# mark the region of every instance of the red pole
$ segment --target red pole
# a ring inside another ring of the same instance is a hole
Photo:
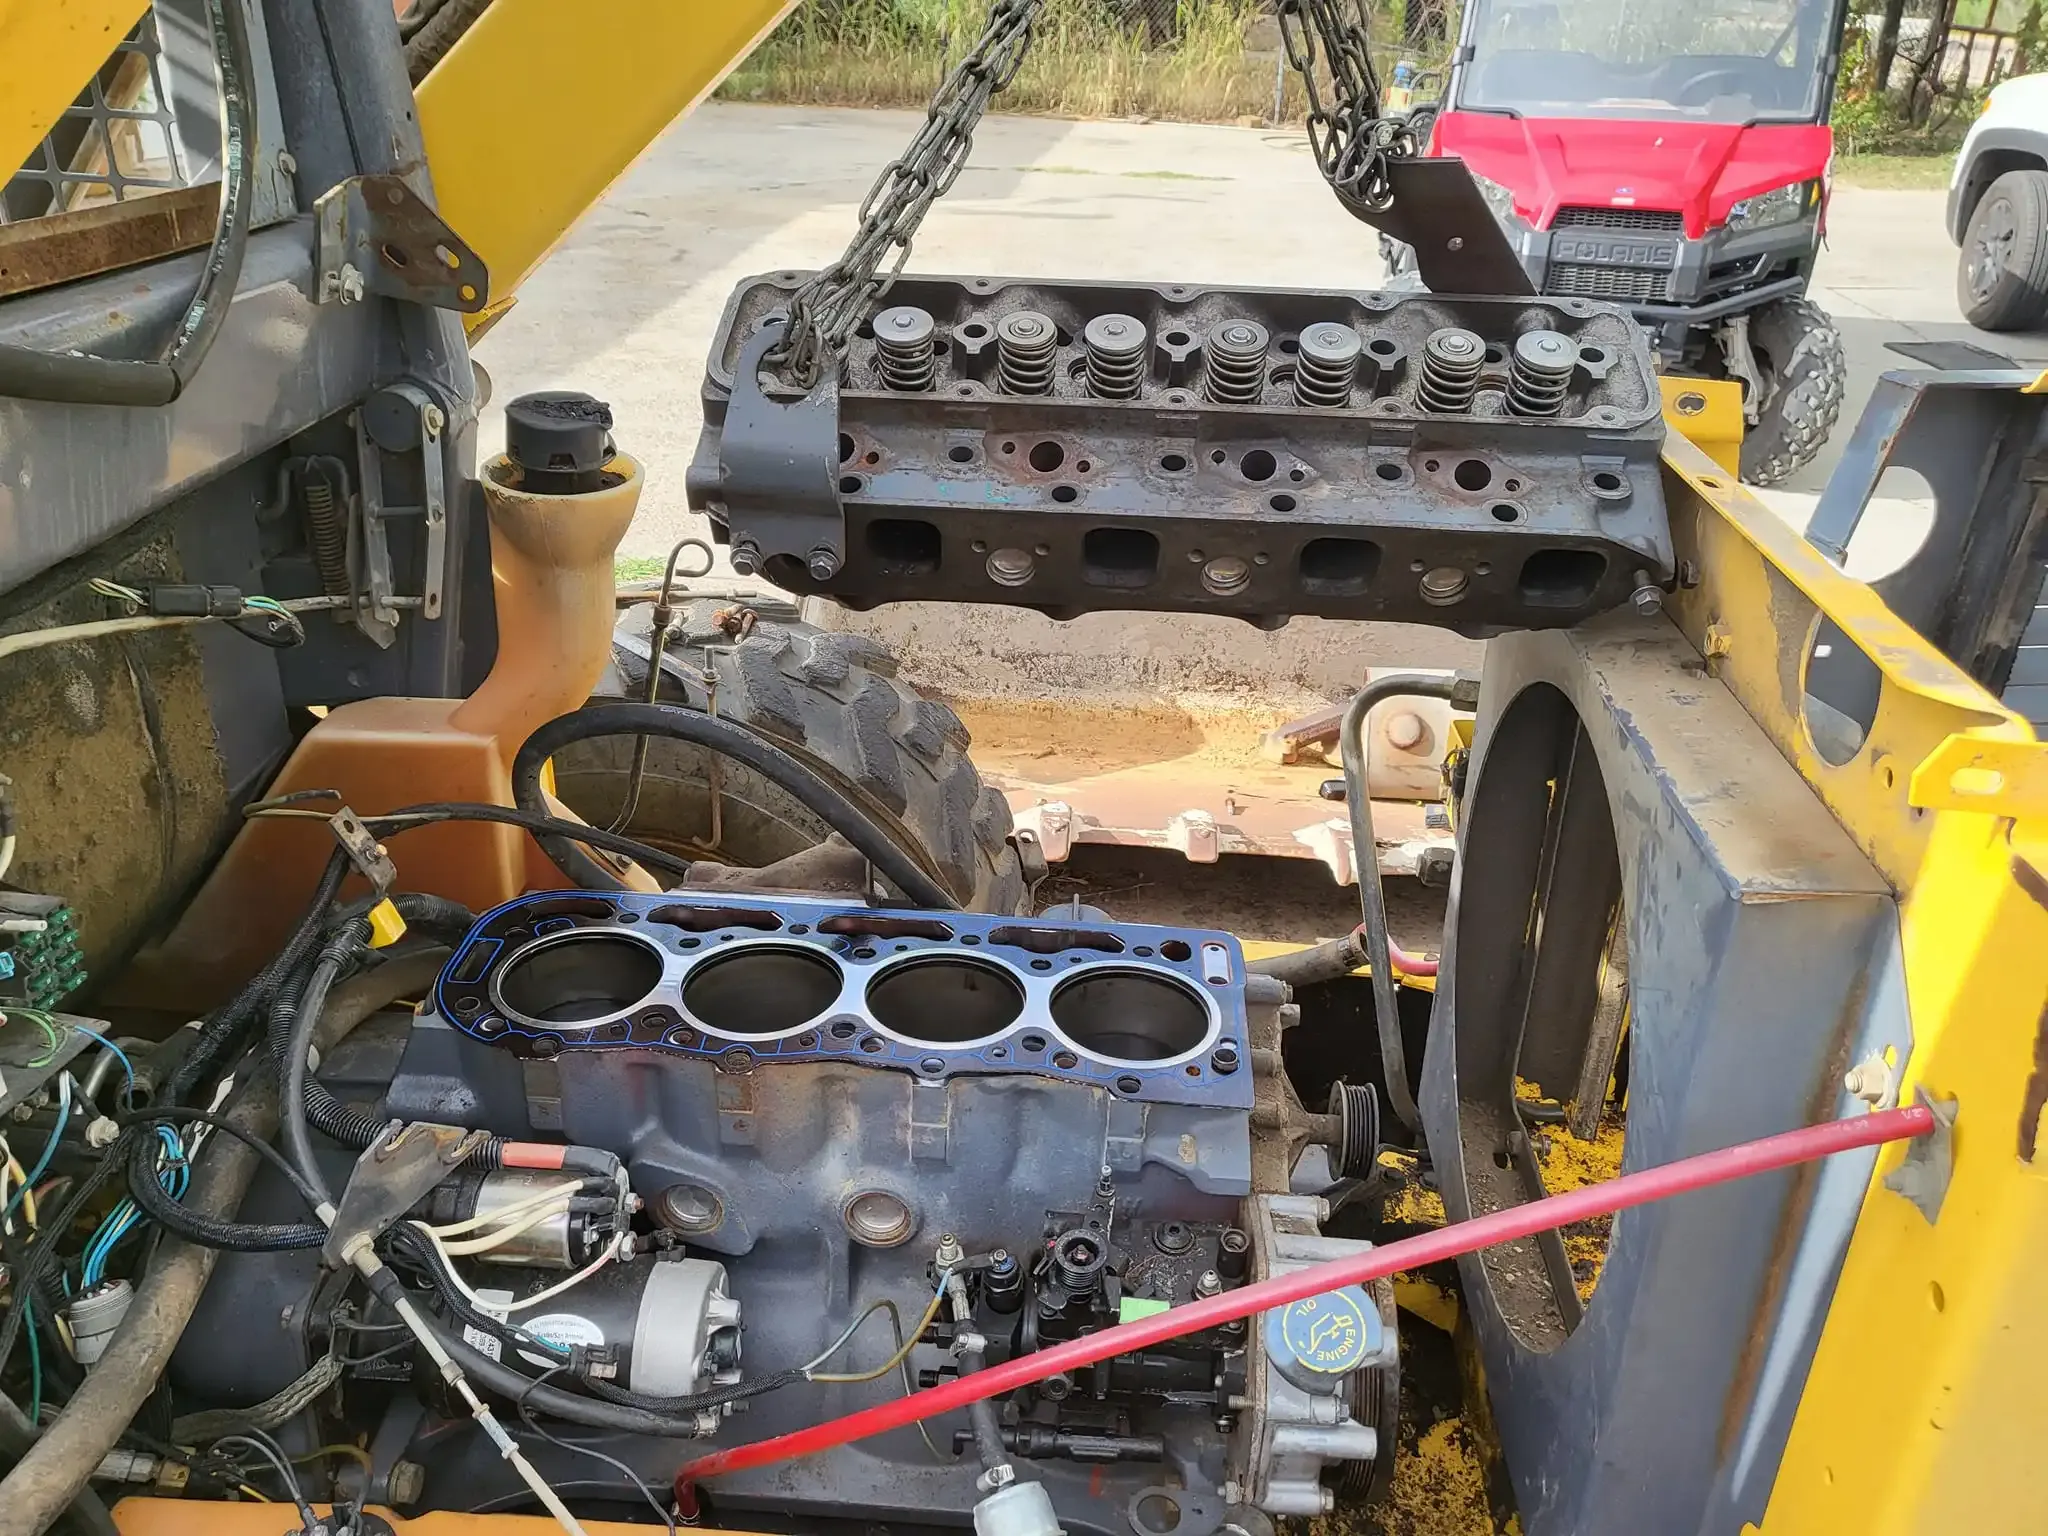
[[[1827,1122],[1699,1155],[1466,1221],[1096,1332],[799,1431],[710,1453],[685,1464],[676,1475],[677,1495],[687,1509],[694,1504],[694,1484],[716,1476],[808,1455],[900,1427],[1117,1356],[1300,1300],[1631,1207],[1842,1152],[1928,1134],[1934,1127],[1932,1112],[1915,1105]]]

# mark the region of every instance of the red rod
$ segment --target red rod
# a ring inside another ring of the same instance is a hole
[[[713,1452],[683,1465],[676,1477],[677,1494],[689,1508],[695,1484],[712,1477],[804,1456],[964,1408],[972,1402],[1020,1389],[1046,1378],[1293,1302],[1668,1197],[1847,1151],[1927,1134],[1935,1127],[1931,1110],[1913,1105],[1827,1122],[1699,1155],[1497,1212],[1098,1331],[796,1432]]]
[[[1438,961],[1406,952],[1389,941],[1390,960],[1395,970],[1401,975],[1419,977],[1435,977],[1438,973]]]

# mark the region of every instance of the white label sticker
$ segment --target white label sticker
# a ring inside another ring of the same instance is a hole
[[[548,1313],[523,1322],[524,1331],[541,1340],[567,1348],[578,1346],[595,1347],[605,1344],[604,1332],[594,1320],[578,1314]],[[521,1350],[521,1358],[544,1368],[561,1365],[560,1359],[550,1359],[529,1351]]]
[[[463,1327],[463,1341],[492,1361],[502,1361],[502,1342],[495,1336],[469,1325]],[[512,1292],[501,1290],[477,1290],[476,1297],[481,1304],[478,1310],[499,1321],[504,1321],[509,1314],[503,1308],[513,1300]]]

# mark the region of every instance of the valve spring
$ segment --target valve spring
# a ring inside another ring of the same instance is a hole
[[[1299,336],[1293,396],[1297,405],[1306,407],[1342,408],[1349,405],[1363,346],[1357,332],[1349,325],[1330,322],[1310,325]]]
[[[930,313],[913,306],[898,306],[876,314],[873,325],[877,346],[877,367],[887,388],[907,392],[923,392],[932,389],[936,373],[935,323]]]
[[[1091,394],[1104,399],[1133,399],[1139,394],[1144,375],[1149,338],[1144,324],[1129,315],[1108,314],[1090,321],[1083,330],[1087,376]]]
[[[1217,403],[1258,404],[1263,394],[1265,365],[1270,338],[1266,329],[1253,321],[1233,321],[1212,328],[1206,339],[1207,363],[1204,392]]]
[[[1459,328],[1447,327],[1431,332],[1424,345],[1421,358],[1418,401],[1425,410],[1441,413],[1464,413],[1472,408],[1485,358],[1485,345],[1475,333]]]
[[[1072,1292],[1085,1292],[1092,1289],[1099,1280],[1107,1265],[1107,1251],[1100,1236],[1088,1231],[1076,1229],[1062,1233],[1055,1237],[1050,1247],[1051,1270],[1058,1282]]]
[[[1577,362],[1577,348],[1569,338],[1555,331],[1541,330],[1525,333],[1516,340],[1511,354],[1508,401],[1511,412],[1524,417],[1554,417],[1561,414]]]
[[[1051,393],[1059,331],[1050,318],[1040,312],[1021,310],[1004,317],[997,325],[998,376],[1001,392],[1014,395],[1045,395]]]

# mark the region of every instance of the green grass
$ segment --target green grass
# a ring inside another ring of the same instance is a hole
[[[1839,154],[1834,163],[1834,175],[1838,182],[1853,187],[1877,189],[1939,189],[1948,186],[1953,160],[1952,153],[1921,155],[1883,154]]]
[[[997,111],[1081,118],[1149,117],[1183,121],[1267,120],[1273,110],[1274,57],[1246,51],[1247,32],[1258,16],[1256,0],[1179,0],[1171,27],[1155,37],[1104,0],[1049,0],[1023,65],[1009,87],[991,103]],[[813,0],[793,13],[726,81],[719,94],[731,100],[865,107],[921,108],[979,31],[987,6],[962,0]],[[1298,119],[1303,109],[1299,79],[1288,72],[1285,112]]]
[[[619,583],[637,582],[657,578],[663,574],[665,563],[662,557],[633,557],[621,556],[614,561],[615,581]]]

